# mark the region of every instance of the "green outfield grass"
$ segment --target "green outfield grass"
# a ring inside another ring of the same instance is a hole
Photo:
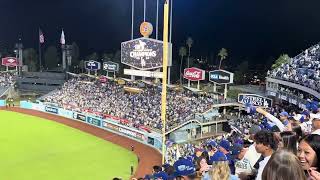
[[[0,179],[3,180],[110,180],[115,176],[121,177],[125,180],[130,178],[130,166],[133,165],[136,170],[137,164],[137,158],[132,152],[104,140],[83,132],[55,122],[19,113],[3,111],[0,110]]]

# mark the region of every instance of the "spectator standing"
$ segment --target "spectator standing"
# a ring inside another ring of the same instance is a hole
[[[261,130],[261,131],[256,134],[255,134],[254,138],[256,143],[255,145],[256,151],[262,155],[263,157],[263,159],[259,164],[258,174],[257,175],[256,180],[261,180],[262,178],[262,173],[271,156],[277,148],[278,144],[275,139],[273,133],[265,130]]]

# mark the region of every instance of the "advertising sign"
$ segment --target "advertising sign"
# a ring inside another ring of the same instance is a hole
[[[163,76],[162,72],[152,71],[146,71],[138,70],[128,69],[124,69],[124,74],[127,75],[139,76],[143,77],[158,78],[162,78]]]
[[[163,59],[163,42],[158,40],[142,37],[144,38],[133,39],[135,40],[128,41],[121,43],[121,63],[128,65],[137,69],[144,70],[157,69],[162,67]],[[169,49],[168,66],[172,66],[171,65],[171,44],[169,44]]]
[[[109,62],[104,62],[103,65],[103,70],[113,72],[117,72],[119,69],[119,64],[111,61],[107,61]]]
[[[2,58],[2,64],[3,66],[14,67],[19,66],[19,62],[17,58],[13,57],[4,57],[6,58]]]
[[[58,108],[46,106],[45,109],[45,111],[51,113],[58,114]]]
[[[101,120],[95,118],[89,117],[87,117],[87,121],[88,123],[93,125],[96,126],[100,127],[101,125]]]
[[[279,94],[279,98],[283,100],[287,101],[287,96]]]
[[[272,99],[271,99],[261,96],[254,94],[238,94],[238,102],[242,104],[250,104],[254,106],[262,107],[267,108],[271,108],[272,106]]]
[[[89,60],[91,61],[85,61],[85,69],[89,70],[94,71],[101,69],[101,63],[93,60]]]
[[[144,135],[140,133],[130,130],[126,128],[121,127],[107,122],[105,121],[103,121],[103,125],[102,126],[108,129],[110,129],[118,132],[127,136],[129,136],[143,141],[144,139]]]
[[[209,74],[209,81],[219,84],[228,84],[233,83],[233,78],[234,74],[230,72],[223,70],[216,70],[214,71],[210,71]]]
[[[6,101],[4,100],[0,100],[0,108],[2,106],[6,106]]]
[[[81,121],[86,122],[86,116],[82,114],[76,113],[74,113],[74,119],[80,120]]]
[[[191,81],[197,81],[204,80],[205,78],[205,71],[194,67],[190,68],[188,68],[184,69],[184,78],[187,79]]]

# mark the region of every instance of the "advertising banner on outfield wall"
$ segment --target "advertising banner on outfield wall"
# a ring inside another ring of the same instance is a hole
[[[58,114],[58,108],[47,106],[45,106],[45,111],[50,113],[57,114]]]
[[[82,114],[74,112],[73,117],[73,118],[81,121],[86,122],[86,116]]]
[[[101,120],[96,118],[91,117],[87,117],[87,121],[88,123],[93,125],[96,126],[101,127]]]
[[[2,106],[6,106],[6,101],[4,100],[0,100],[0,108]]]
[[[121,127],[111,123],[104,121],[103,120],[103,124],[102,127],[118,132],[127,136],[129,136],[137,139],[141,141],[145,141],[144,135],[140,133],[130,130],[126,128]]]
[[[68,110],[61,108],[58,109],[59,115],[60,115],[64,117],[71,118],[73,118],[73,111]]]

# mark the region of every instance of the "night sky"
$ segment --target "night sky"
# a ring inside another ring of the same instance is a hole
[[[219,49],[223,47],[227,49],[229,53],[228,59],[232,64],[236,64],[240,61],[247,60],[251,62],[262,64],[271,57],[277,58],[281,53],[287,53],[291,56],[297,55],[302,50],[320,41],[320,0],[300,0],[174,0],[173,21],[173,40],[175,57],[177,57],[177,50],[180,46],[185,45],[185,39],[189,36],[193,38],[194,42],[192,54],[199,57],[210,56],[210,53],[217,54]],[[53,45],[58,46],[62,27],[64,29],[67,43],[77,42],[82,57],[94,52],[114,51],[120,48],[120,42],[129,40],[131,35],[131,0],[5,0],[1,0],[0,11],[0,47],[12,48],[14,43],[21,37],[25,47],[38,48],[38,26],[44,32],[46,40],[46,46]],[[140,37],[138,28],[143,19],[143,0],[136,0],[136,14],[135,38]],[[153,23],[155,30],[156,0],[147,0],[147,21]],[[161,5],[161,15],[163,10]]]

